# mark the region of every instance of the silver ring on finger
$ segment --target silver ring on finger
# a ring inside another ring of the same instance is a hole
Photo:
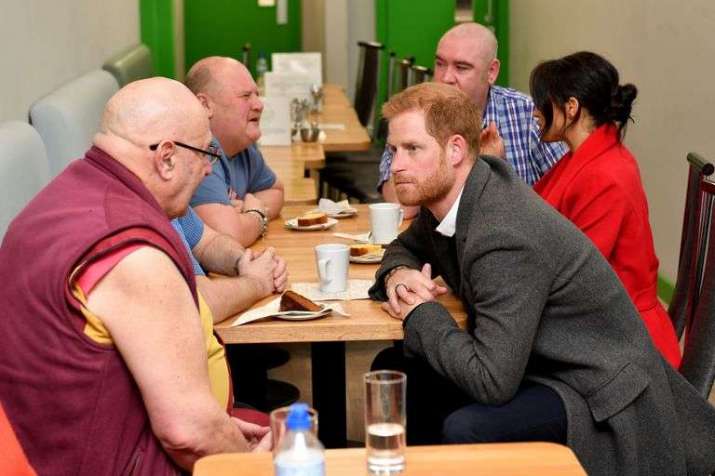
[[[394,288],[395,295],[396,294],[397,294],[398,289],[401,285],[402,286],[409,292],[410,290],[406,284],[401,282],[397,284],[396,284]]]

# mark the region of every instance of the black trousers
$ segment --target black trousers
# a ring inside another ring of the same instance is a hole
[[[400,346],[383,350],[372,363],[372,370],[391,369],[407,373],[406,411],[407,415],[407,445],[450,443],[472,443],[530,441],[547,441],[566,444],[567,420],[563,403],[558,394],[548,387],[525,381],[511,401],[501,406],[493,406],[477,403],[453,383],[435,372],[424,359],[406,358]]]

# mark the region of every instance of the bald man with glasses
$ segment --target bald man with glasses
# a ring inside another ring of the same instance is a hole
[[[197,458],[214,453],[270,450],[269,429],[231,417],[232,396],[224,350],[212,332],[212,315],[199,290],[185,245],[170,224],[170,219],[184,215],[194,190],[211,171],[207,152],[212,139],[206,114],[199,100],[180,83],[163,77],[131,82],[108,101],[94,145],[81,160],[74,161],[32,200],[10,225],[0,248],[0,306],[4,311],[0,323],[0,392],[6,412],[29,459],[39,474],[64,474],[69,470],[83,474],[135,474],[176,475],[190,472]],[[274,252],[268,248],[258,259],[248,251],[237,261],[244,287],[268,293],[273,289]]]

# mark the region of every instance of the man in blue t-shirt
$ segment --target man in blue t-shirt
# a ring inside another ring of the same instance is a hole
[[[264,234],[268,220],[277,217],[283,204],[283,186],[274,173],[267,165],[255,144],[261,134],[259,123],[263,107],[258,95],[258,89],[248,70],[235,59],[223,57],[208,57],[199,61],[191,67],[185,80],[187,87],[193,91],[207,110],[216,147],[220,147],[222,156],[213,166],[213,173],[204,179],[191,200],[191,205],[206,224],[218,231],[235,238],[245,246],[249,246]]]
[[[185,214],[172,220],[171,223],[186,247],[192,262],[198,290],[212,311],[214,322],[220,322],[246,309],[259,300],[273,293],[281,293],[285,290],[287,281],[287,270],[285,260],[270,247],[260,254],[255,254],[250,250],[246,250],[233,239],[212,229],[204,224],[190,206]],[[215,279],[207,276],[206,272],[216,273],[223,276]]]

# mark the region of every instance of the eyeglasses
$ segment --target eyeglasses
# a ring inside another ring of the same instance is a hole
[[[199,148],[176,141],[172,141],[176,146],[184,148],[204,155],[208,158],[210,165],[213,165],[217,160],[221,158],[218,147],[210,145],[208,150],[204,150]],[[149,150],[156,151],[160,143],[149,145]]]

